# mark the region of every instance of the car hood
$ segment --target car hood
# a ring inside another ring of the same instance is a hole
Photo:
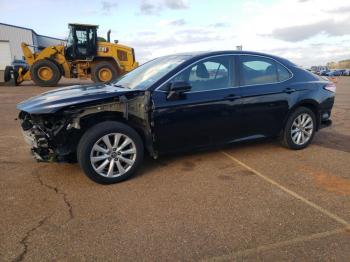
[[[107,99],[110,99],[135,91],[125,88],[116,87],[112,85],[98,84],[92,85],[78,85],[61,88],[50,91],[31,98],[20,103],[17,106],[18,109],[27,112],[31,114],[45,114],[54,113],[61,109],[65,107],[79,104],[86,103]]]

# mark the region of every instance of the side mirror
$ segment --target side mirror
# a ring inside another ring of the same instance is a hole
[[[168,100],[172,100],[179,99],[183,93],[190,91],[192,87],[191,86],[187,81],[175,81],[170,83],[169,92],[167,98]]]
[[[183,93],[191,90],[191,85],[186,81],[175,81],[171,83],[170,87],[170,91],[173,91],[179,93]]]

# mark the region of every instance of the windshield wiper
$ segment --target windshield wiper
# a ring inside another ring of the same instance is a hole
[[[124,86],[119,84],[114,83],[113,85],[112,83],[113,86],[121,88],[128,88]]]

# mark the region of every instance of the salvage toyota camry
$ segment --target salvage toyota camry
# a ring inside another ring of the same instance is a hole
[[[98,183],[110,184],[124,180],[132,176],[141,164],[145,152],[156,158],[162,154],[233,143],[239,141],[269,137],[279,137],[284,145],[292,149],[301,149],[309,145],[318,129],[331,125],[331,114],[336,88],[334,84],[299,67],[286,59],[262,53],[238,51],[222,51],[216,52],[177,54],[158,58],[144,64],[113,82],[105,84],[74,86],[57,89],[32,98],[17,105],[20,111],[19,116],[25,140],[31,145],[34,156],[41,161],[72,161],[77,160],[87,176]]]

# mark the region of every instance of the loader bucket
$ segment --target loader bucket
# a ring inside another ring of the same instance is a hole
[[[6,66],[4,76],[4,81],[7,82],[13,81],[14,85],[17,86],[24,81],[22,75],[28,71],[28,69],[21,67]]]

